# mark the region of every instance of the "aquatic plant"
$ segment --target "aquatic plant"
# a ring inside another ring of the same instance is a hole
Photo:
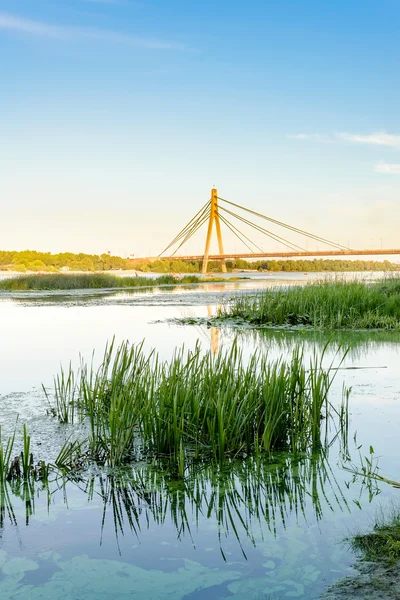
[[[25,275],[4,279],[0,281],[0,290],[11,291],[48,290],[103,289],[135,288],[140,287],[152,288],[165,285],[173,285],[192,284],[210,281],[221,281],[217,278],[207,279],[194,275],[186,275],[181,278],[177,278],[171,275],[165,275],[155,278],[128,276],[121,277],[108,274],[96,273],[89,274],[39,274]]]
[[[209,457],[219,460],[231,456],[265,453],[269,454],[275,450],[285,450],[296,454],[321,447],[327,441],[328,429],[334,423],[338,430],[344,426],[346,410],[338,411],[327,399],[336,372],[331,365],[323,369],[324,350],[319,357],[316,352],[306,366],[301,345],[296,346],[290,360],[269,361],[267,355],[256,351],[246,361],[235,341],[230,350],[217,356],[202,352],[198,343],[193,350],[177,349],[170,361],[162,362],[155,351],[145,355],[142,344],[134,345],[124,342],[117,349],[112,342],[106,349],[99,369],[82,362],[76,374],[70,365],[67,373],[55,378],[53,413],[63,422],[76,419],[89,421],[88,452],[95,461],[113,466],[140,457],[171,457],[179,475],[183,476],[187,461]],[[342,361],[345,354],[339,347]]]
[[[373,561],[382,561],[397,562],[400,558],[400,507],[392,506],[391,510],[386,515],[381,510],[381,514],[377,515],[372,531],[363,534],[359,533],[355,535],[349,540],[353,550],[361,554],[366,560]]]
[[[270,288],[254,296],[237,296],[220,309],[219,316],[221,320],[230,319],[238,319],[256,326],[264,325],[279,326],[300,326],[331,330],[338,329],[377,329],[400,330],[400,279],[396,277],[388,277],[384,281],[376,283],[350,282],[341,280],[313,282],[307,285],[284,288]]]
[[[11,458],[13,450],[15,439],[15,431],[12,436],[8,437],[4,446],[1,431],[1,426],[0,428],[0,486],[8,479],[12,460]]]
[[[23,429],[22,449],[13,459],[12,456],[15,444],[16,430],[15,428],[13,434],[3,441],[1,434],[1,426],[0,429],[0,488],[6,482],[15,481],[20,482],[47,481],[51,465],[47,464],[43,461],[38,462],[35,466],[30,444],[31,444],[31,438],[27,431],[25,423]]]

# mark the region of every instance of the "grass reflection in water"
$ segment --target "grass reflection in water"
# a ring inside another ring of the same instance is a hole
[[[121,469],[112,474],[103,473],[67,480],[61,475],[45,482],[31,481],[4,481],[0,487],[0,530],[10,525],[17,525],[22,507],[27,526],[35,514],[35,499],[45,497],[49,511],[60,493],[67,505],[68,490],[77,485],[87,496],[88,501],[103,505],[102,516],[99,520],[100,540],[107,520],[112,519],[116,540],[129,531],[139,538],[145,529],[155,524],[161,526],[168,522],[173,524],[178,540],[189,536],[194,546],[201,521],[210,520],[215,524],[220,550],[224,559],[224,541],[233,536],[237,541],[245,558],[248,544],[255,546],[264,537],[267,531],[274,536],[279,528],[286,527],[286,521],[295,515],[296,521],[307,520],[307,515],[313,514],[317,521],[322,518],[324,510],[335,511],[349,510],[347,501],[331,469],[325,452],[318,452],[311,456],[295,458],[282,454],[275,460],[248,458],[243,461],[226,461],[223,465],[213,464],[193,466],[184,480],[176,479],[164,461],[136,468]]]

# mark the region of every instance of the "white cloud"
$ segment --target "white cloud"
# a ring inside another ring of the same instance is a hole
[[[17,31],[43,37],[52,37],[57,38],[62,37],[62,28],[45,24],[40,22],[23,19],[4,13],[0,13],[0,29],[4,29],[13,31]]]
[[[378,131],[367,135],[355,134],[344,132],[337,133],[333,135],[323,135],[318,133],[308,134],[303,133],[295,134],[288,134],[286,137],[290,139],[305,140],[320,142],[333,142],[339,140],[354,143],[375,146],[381,146],[395,148],[400,148],[400,135],[395,135],[387,133],[383,131]]]
[[[375,165],[375,171],[379,173],[388,174],[395,174],[400,175],[400,164],[392,163],[393,164],[381,162]]]
[[[298,134],[287,134],[286,138],[291,139],[301,140],[320,141],[326,141],[326,137],[316,133],[314,134],[308,134],[300,133]]]
[[[184,50],[184,45],[139,37],[132,35],[108,30],[100,29],[67,27],[48,24],[43,22],[26,19],[5,13],[0,13],[0,29],[23,33],[34,36],[62,40],[95,40],[103,42],[126,44],[130,46],[153,49]]]
[[[342,140],[350,142],[371,145],[391,147],[396,148],[400,148],[400,136],[398,135],[389,134],[383,131],[379,131],[367,135],[353,134],[347,133],[345,132],[336,134],[336,137]]]

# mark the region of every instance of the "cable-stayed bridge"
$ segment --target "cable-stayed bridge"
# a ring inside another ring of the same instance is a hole
[[[218,189],[212,188],[211,197],[159,255],[157,259],[194,260],[202,261],[202,272],[206,274],[209,260],[217,260],[222,262],[222,271],[226,272],[225,260],[239,258],[249,259],[262,258],[326,257],[389,255],[400,255],[400,249],[354,249],[329,240],[321,236],[303,230],[270,217],[218,196]],[[208,223],[204,255],[183,256],[176,254],[198,231],[205,223]],[[268,239],[273,240],[286,249],[282,251],[266,252],[251,240],[243,231],[243,226],[254,231]],[[248,250],[242,252],[227,253],[224,248],[221,224],[225,226]],[[214,226],[216,231],[219,254],[209,254]],[[311,241],[318,245],[316,250],[311,250],[303,247],[305,241],[307,245]],[[285,237],[291,234],[296,234],[296,242]],[[279,233],[270,229],[271,225],[278,229]],[[173,252],[168,256],[164,255],[169,251]],[[304,242],[298,243],[297,237]],[[319,245],[325,246],[321,251]]]

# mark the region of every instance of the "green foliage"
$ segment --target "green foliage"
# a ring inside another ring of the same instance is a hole
[[[357,534],[352,538],[351,543],[353,549],[361,553],[366,560],[373,561],[380,561],[397,562],[400,558],[400,510],[393,508],[387,518],[382,515],[377,519],[372,532],[364,534]]]
[[[370,284],[337,280],[333,282],[313,282],[306,286],[283,288],[270,288],[253,297],[243,296],[234,298],[229,305],[224,306],[219,313],[221,318],[238,318],[255,325],[270,325],[277,326],[302,325],[322,329],[379,329],[396,330],[400,329],[400,278],[388,278],[382,282]]]
[[[8,438],[4,445],[1,435],[1,428],[0,431],[0,496],[7,481],[13,481],[31,483],[36,480],[40,480],[44,481],[48,479],[49,466],[42,462],[35,466],[30,448],[30,443],[31,439],[27,431],[25,423],[23,429],[23,442],[22,449],[19,455],[12,458],[15,441],[15,432]]]
[[[99,272],[118,269],[123,270],[133,269],[144,272],[167,273],[200,273],[202,269],[202,261],[187,261],[172,259],[150,261],[138,259],[125,259],[121,257],[107,254],[93,255],[82,253],[76,254],[68,252],[54,254],[47,252],[40,252],[29,250],[23,251],[0,251],[0,270],[7,270],[21,272],[31,271],[40,272],[58,272],[62,269],[77,271]],[[253,270],[273,272],[288,272],[357,271],[390,271],[397,270],[398,266],[388,261],[336,260],[313,259],[315,260],[292,259],[286,260],[269,260],[247,261],[243,259],[227,260],[226,265],[229,272],[235,269],[242,270]],[[210,261],[207,269],[211,272],[221,272],[221,261]]]
[[[5,446],[4,446],[1,434],[1,427],[0,430],[0,487],[9,477],[10,469],[12,460],[11,458],[13,450],[15,439],[15,431],[12,436],[7,439]]]
[[[384,261],[340,259],[318,259],[316,258],[312,260],[300,259],[295,260],[291,259],[285,260],[265,260],[248,263],[246,265],[254,265],[251,267],[239,266],[234,260],[234,268],[252,268],[261,271],[284,272],[349,272],[372,271],[393,271],[398,270],[398,266],[386,260]],[[247,262],[239,258],[240,263],[245,263]]]
[[[128,288],[143,287],[156,287],[162,285],[173,285],[195,283],[200,281],[197,276],[186,276],[180,279],[176,279],[170,275],[165,275],[152,279],[144,277],[120,277],[108,274],[54,274],[26,275],[0,280],[0,290],[15,291],[44,290],[97,289]]]
[[[266,355],[256,351],[246,363],[235,342],[230,350],[215,357],[210,354],[202,354],[198,345],[193,351],[177,350],[170,362],[161,362],[156,352],[145,355],[141,346],[131,346],[126,342],[116,349],[112,343],[106,350],[101,366],[97,371],[83,362],[77,374],[71,370],[55,379],[55,400],[54,412],[62,422],[78,418],[82,420],[88,419],[90,426],[88,446],[90,456],[98,462],[117,466],[133,457],[170,458],[176,466],[177,474],[182,477],[188,460],[199,460],[207,456],[218,460],[244,453],[270,453],[275,450],[285,450],[296,454],[319,448],[327,435],[331,412],[328,394],[333,377],[331,370],[323,370],[320,359],[315,356],[308,368],[304,364],[301,346],[295,349],[290,362],[281,361],[269,362]],[[342,427],[340,413],[336,412],[338,427]]]
[[[398,266],[386,260],[384,261],[343,260],[317,259],[310,260],[300,259],[295,260],[291,259],[285,260],[260,260],[250,261],[242,259],[226,260],[227,271],[238,270],[256,270],[260,272],[337,272],[380,271],[394,271],[398,269]],[[136,260],[134,263],[137,270],[165,273],[169,272],[182,273],[197,273],[201,272],[203,262],[199,261],[157,260],[153,262]],[[213,272],[221,272],[221,261],[210,261],[208,267],[208,271]]]
[[[24,272],[24,270],[37,271],[52,271],[57,272],[62,268],[73,270],[92,271],[103,271],[113,269],[128,269],[132,268],[131,262],[121,257],[108,255],[108,254],[97,255],[66,253],[53,254],[48,252],[41,252],[26,250],[21,252],[13,251],[0,251],[0,270],[14,270],[20,272]]]

